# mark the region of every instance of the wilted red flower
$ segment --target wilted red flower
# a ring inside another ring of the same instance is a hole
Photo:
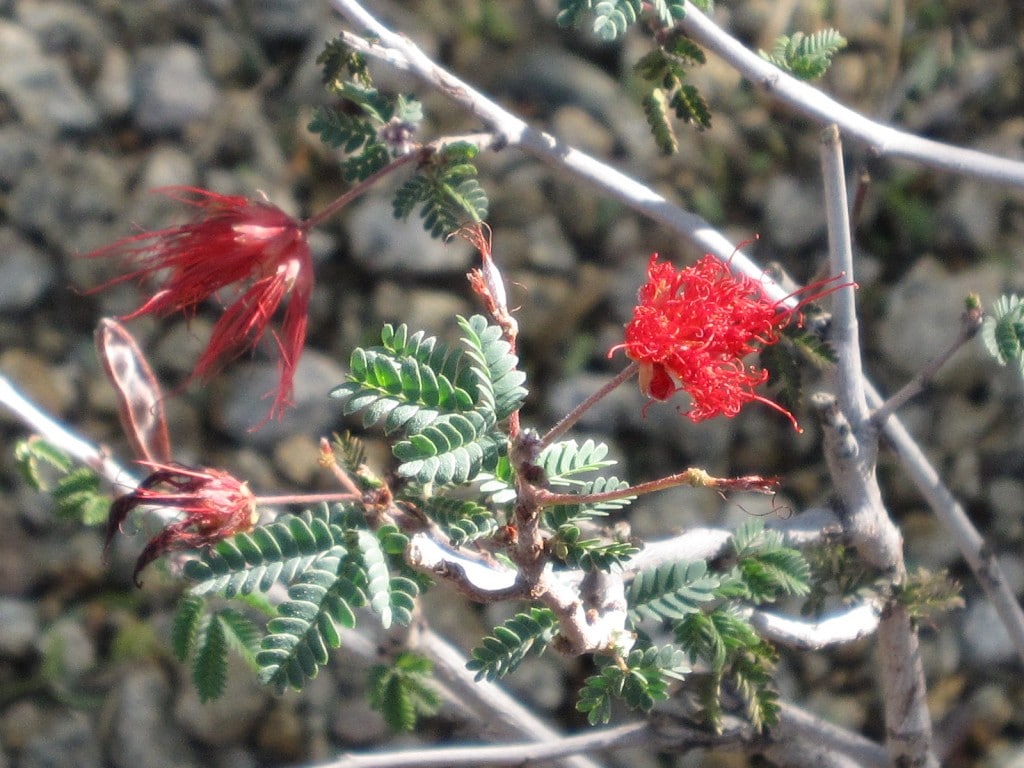
[[[133,575],[136,586],[140,585],[138,576],[149,563],[169,552],[207,546],[238,532],[251,531],[257,520],[256,498],[247,485],[225,472],[214,469],[192,469],[178,465],[142,462],[154,470],[135,490],[116,499],[110,508],[105,538],[105,553],[115,534],[133,509],[143,506],[171,507],[182,510],[185,518],[170,524],[148,542],[137,560]]]
[[[659,263],[655,253],[648,264],[648,281],[639,291],[638,304],[626,329],[626,342],[620,346],[640,367],[640,387],[647,396],[665,401],[681,388],[693,398],[688,417],[696,423],[717,415],[735,416],[746,402],[760,401],[785,414],[797,426],[794,417],[781,406],[755,393],[754,389],[768,379],[768,372],[742,361],[748,354],[778,341],[780,331],[800,312],[783,301],[773,302],[766,298],[758,282],[746,276],[733,276],[723,262],[708,254],[692,266],[678,270],[669,262]]]
[[[313,270],[305,226],[269,203],[238,196],[227,196],[192,187],[169,187],[157,191],[198,209],[197,217],[189,223],[127,237],[90,253],[89,257],[112,256],[124,258],[137,267],[100,288],[128,280],[141,280],[157,287],[147,302],[121,319],[130,319],[147,314],[165,316],[181,311],[191,318],[202,302],[232,285],[235,296],[212,330],[208,344],[194,368],[193,377],[207,377],[217,372],[222,365],[257,345],[285,297],[291,296],[278,332],[273,332],[279,352],[280,379],[268,418],[281,415],[291,400],[295,370],[305,342],[308,306],[313,285]]]

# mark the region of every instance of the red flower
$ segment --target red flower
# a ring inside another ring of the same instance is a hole
[[[227,196],[192,187],[169,187],[158,191],[200,210],[193,222],[124,238],[87,255],[91,257],[114,256],[126,258],[137,267],[106,285],[134,279],[153,283],[157,287],[150,299],[122,319],[130,319],[147,314],[166,316],[179,311],[192,317],[202,302],[232,285],[235,297],[213,328],[208,344],[191,376],[206,378],[259,342],[285,296],[291,296],[278,332],[273,332],[279,352],[280,379],[268,418],[281,415],[290,402],[296,365],[305,342],[308,306],[313,284],[313,269],[304,226],[271,204],[238,196]]]
[[[251,530],[257,521],[256,498],[247,485],[225,472],[214,469],[195,470],[181,466],[151,462],[141,462],[154,470],[135,490],[116,499],[111,505],[105,537],[105,551],[109,549],[112,539],[132,510],[141,506],[173,507],[182,510],[186,517],[168,525],[163,531],[149,541],[137,560],[133,575],[136,586],[140,585],[138,576],[147,565],[167,552],[207,546],[238,532]]]
[[[744,363],[742,358],[764,346],[777,342],[781,331],[800,310],[781,302],[768,301],[755,279],[733,276],[723,262],[708,254],[694,265],[677,271],[670,262],[659,263],[655,253],[648,264],[648,282],[641,288],[633,317],[626,329],[624,348],[628,357],[640,364],[640,387],[647,396],[665,401],[681,388],[693,398],[688,417],[696,423],[717,415],[735,416],[746,402],[762,402],[785,414],[797,427],[794,417],[782,407],[755,393],[754,389],[768,379],[768,371]]]

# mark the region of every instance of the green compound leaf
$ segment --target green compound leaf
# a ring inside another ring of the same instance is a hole
[[[822,76],[828,69],[835,54],[847,45],[847,41],[835,29],[825,29],[809,35],[799,32],[794,33],[792,37],[782,35],[777,38],[770,52],[758,51],[761,57],[802,80],[811,80]]]
[[[682,679],[690,670],[685,661],[685,654],[679,649],[669,645],[661,648],[656,647],[634,650],[625,659],[605,660],[599,673],[586,680],[577,705],[577,710],[587,713],[588,721],[593,725],[607,723],[610,718],[612,701],[619,698],[631,708],[647,712],[659,701],[669,697],[668,679]]]
[[[203,618],[206,602],[203,597],[184,593],[178,602],[171,630],[171,644],[174,655],[180,661],[184,662],[191,655]]]
[[[665,155],[671,155],[678,151],[678,142],[669,117],[669,105],[666,93],[663,88],[655,88],[642,99],[642,105],[645,116],[659,150]]]
[[[723,680],[730,680],[746,701],[749,719],[759,730],[776,722],[778,713],[777,694],[769,688],[777,656],[772,646],[760,639],[747,620],[741,617],[734,606],[722,605],[707,613],[691,613],[674,627],[677,640],[687,651],[692,661],[701,658],[710,665],[711,670],[700,696],[708,723],[717,730],[721,727],[721,685]]]
[[[193,680],[201,701],[206,702],[219,697],[223,692],[227,677],[228,660],[227,659],[228,643],[224,626],[215,616],[211,616],[200,631],[197,637],[193,667]]]
[[[614,465],[616,461],[607,459],[608,448],[606,444],[587,439],[582,445],[573,440],[553,444],[544,450],[538,458],[538,463],[553,488],[581,495],[620,491],[629,487],[628,483],[613,476],[602,476],[592,479],[581,479],[578,475],[598,471]],[[627,506],[636,498],[631,496],[607,501],[582,504],[565,504],[546,507],[543,513],[545,525],[551,529],[557,529],[565,523],[584,521],[594,516],[602,516]]]
[[[390,665],[379,664],[372,667],[369,673],[369,695],[371,707],[382,714],[389,727],[397,731],[413,731],[419,717],[434,715],[440,709],[441,699],[430,683],[433,666],[429,659],[411,652],[401,653]]]
[[[434,496],[427,499],[420,509],[444,531],[453,546],[459,547],[493,535],[498,531],[499,523],[492,510],[471,500],[453,499],[440,496]]]
[[[630,619],[635,626],[647,618],[657,621],[666,619],[677,620],[701,610],[701,605],[714,599],[722,580],[719,576],[708,571],[706,561],[681,561],[662,565],[637,573],[630,585],[627,597]]]
[[[185,577],[197,583],[190,590],[191,594],[200,595],[217,593],[229,597],[267,591],[275,583],[288,583],[316,564],[321,557],[337,554],[337,548],[343,544],[344,534],[339,526],[331,522],[328,508],[324,505],[314,511],[309,511],[298,516],[284,516],[271,524],[259,526],[249,533],[240,533],[219,542],[213,547],[201,552],[198,559],[187,561],[184,568]]]
[[[297,579],[288,590],[288,599],[279,606],[279,614],[268,623],[266,635],[256,656],[262,681],[282,691],[288,687],[301,689],[307,680],[314,678],[322,665],[327,664],[329,649],[339,647],[341,641],[339,627],[353,628],[356,623],[354,608],[366,605],[366,596],[345,573],[346,557],[324,557]]]
[[[477,151],[475,147],[463,142],[446,146],[421,167],[416,175],[405,182],[396,193],[393,202],[393,211],[396,218],[405,218],[419,206],[419,215],[423,219],[424,227],[434,237],[445,237],[468,223],[478,223],[486,218],[489,204],[486,194],[476,177],[476,167],[468,161]]]
[[[736,589],[735,583],[729,586],[730,596],[741,597],[755,603],[773,602],[783,595],[808,595],[811,589],[811,567],[801,552],[785,545],[782,535],[776,531],[765,530],[761,520],[751,520],[739,527],[733,536],[733,547],[736,553],[737,563],[733,576],[742,584],[742,591]]]
[[[27,483],[36,491],[49,494],[55,503],[55,512],[59,517],[91,526],[107,522],[111,498],[101,491],[100,477],[94,470],[84,467],[76,467],[71,459],[58,448],[36,436],[16,442],[14,456],[20,472]]]
[[[493,409],[497,420],[505,419],[521,407],[528,392],[522,385],[526,378],[524,373],[518,369],[519,360],[504,337],[500,327],[488,323],[487,319],[479,314],[468,318],[458,317],[457,321],[464,333],[463,341],[467,349],[467,356],[472,362],[471,367],[479,382],[477,404]]]
[[[593,32],[601,39],[607,41],[613,41],[625,33],[629,26],[636,22],[642,9],[642,3],[638,0],[598,0],[594,5],[594,13]]]
[[[981,338],[988,352],[998,360],[1001,365],[1016,365],[1024,377],[1024,301],[1016,295],[1001,296],[994,302],[991,311],[985,315],[981,331]]]
[[[327,145],[350,154],[359,151],[367,145],[377,141],[377,129],[373,124],[364,118],[340,112],[331,108],[321,106],[315,109],[311,120],[307,127],[309,131],[319,135],[321,140]]]
[[[494,629],[493,635],[484,638],[481,645],[473,649],[467,669],[475,674],[475,680],[493,680],[511,673],[529,654],[540,656],[557,632],[557,620],[553,612],[546,608],[531,608],[529,613],[519,613]]]
[[[628,542],[618,541],[609,542],[601,538],[583,539],[581,529],[572,523],[566,523],[558,527],[553,544],[555,554],[564,562],[571,567],[587,570],[608,571],[616,567],[620,567],[629,559],[639,552],[639,548]]]

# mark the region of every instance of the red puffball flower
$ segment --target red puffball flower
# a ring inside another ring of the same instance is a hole
[[[179,465],[143,462],[153,470],[134,491],[118,498],[111,504],[105,538],[105,553],[108,549],[114,536],[133,509],[143,506],[169,507],[180,509],[184,515],[182,519],[171,523],[149,541],[137,560],[133,574],[136,585],[140,585],[138,576],[149,563],[169,552],[211,545],[232,534],[251,531],[258,519],[256,498],[247,485],[225,472],[214,469],[192,469]]]
[[[313,285],[313,270],[306,227],[269,203],[238,196],[227,196],[192,187],[169,187],[157,191],[197,209],[197,216],[189,223],[127,237],[90,253],[88,257],[113,256],[123,258],[135,268],[100,288],[128,280],[137,280],[155,287],[151,297],[123,319],[128,320],[148,314],[164,317],[179,311],[192,318],[202,302],[228,289],[232,298],[213,329],[207,346],[196,364],[192,377],[208,378],[225,364],[257,345],[284,299],[289,298],[278,331],[273,331],[279,354],[279,382],[268,418],[280,416],[291,401],[295,370],[306,339],[308,307]]]
[[[641,287],[633,316],[626,329],[624,348],[627,356],[639,364],[640,390],[653,399],[666,400],[681,388],[693,398],[688,417],[696,423],[720,414],[731,418],[748,402],[759,401],[785,414],[799,430],[791,413],[753,391],[767,380],[769,372],[744,362],[743,357],[779,340],[779,333],[799,312],[799,305],[793,309],[783,301],[774,302],[766,298],[758,282],[746,276],[734,277],[722,261],[707,254],[694,265],[678,270],[653,254],[648,265],[648,281]]]

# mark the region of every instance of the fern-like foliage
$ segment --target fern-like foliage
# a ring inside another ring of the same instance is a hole
[[[255,624],[243,614],[232,608],[224,608],[208,613],[206,600],[201,596],[186,594],[179,601],[172,627],[171,640],[173,653],[182,663],[191,659],[193,681],[200,698],[204,702],[217,698],[222,694],[227,679],[229,650],[235,652],[251,666],[255,667],[255,652],[259,645],[260,634]]]
[[[750,520],[739,527],[735,533],[732,541],[737,563],[730,577],[718,592],[757,604],[773,602],[783,595],[801,596],[810,593],[811,570],[808,562],[800,551],[786,546],[780,533],[766,530],[760,520]]]
[[[685,3],[678,0],[653,0],[649,5],[649,9],[645,10],[642,0],[560,0],[558,14],[556,18],[558,24],[567,27],[580,27],[589,16],[593,16],[592,30],[601,40],[613,41],[625,34],[629,27],[645,16],[659,27],[668,28],[685,15]],[[699,7],[707,7],[707,1],[696,3]]]
[[[459,547],[495,535],[500,523],[491,509],[471,500],[455,499],[438,496],[434,496],[427,499],[420,509],[444,531],[453,546]]]
[[[1015,365],[1024,377],[1024,301],[1017,295],[1001,296],[994,302],[991,311],[987,313],[982,325],[981,337],[986,348],[992,356],[996,358],[1001,365]]]
[[[701,691],[701,699],[708,724],[718,731],[722,718],[722,684],[729,682],[746,702],[748,719],[759,730],[776,723],[778,714],[778,696],[769,687],[777,655],[773,647],[758,637],[755,631],[733,606],[719,606],[707,613],[699,612],[689,614],[676,625],[676,639],[687,650],[691,661],[702,659],[710,666],[711,674],[706,678]]]
[[[831,64],[834,55],[847,45],[847,41],[835,29],[826,29],[808,35],[798,31],[791,36],[782,35],[777,38],[769,52],[759,51],[759,55],[784,70],[802,80],[810,80],[818,78],[825,74]]]
[[[593,725],[606,723],[610,720],[612,702],[618,698],[631,708],[646,712],[650,710],[656,702],[669,698],[669,679],[682,679],[690,670],[685,661],[685,653],[672,646],[636,649],[624,657],[605,659],[598,673],[588,678],[577,702],[577,710],[587,713],[588,721]]]
[[[486,194],[478,181],[476,168],[471,162],[479,151],[473,144],[457,142],[445,146],[420,167],[417,174],[408,180],[396,193],[393,203],[393,211],[396,218],[407,218],[419,205],[419,215],[423,220],[424,228],[435,237],[447,236],[466,224],[481,222],[486,218],[489,204]]]
[[[600,471],[615,464],[614,460],[607,459],[608,449],[606,444],[589,440],[579,445],[574,439],[551,444],[538,456],[538,466],[543,472],[552,488],[580,495],[587,495],[624,490],[629,487],[628,483],[613,476],[603,475],[589,479],[578,476]],[[621,509],[629,505],[635,497],[630,496],[606,501],[556,505],[544,508],[543,517],[546,526],[556,530],[569,523],[577,523]]]
[[[683,561],[662,565],[637,573],[630,585],[627,597],[630,619],[636,625],[645,619],[662,620],[675,620],[684,618],[690,614],[701,610],[702,605],[716,598],[716,592],[722,584],[721,577],[710,572],[705,561]]]
[[[99,475],[87,467],[77,467],[69,457],[53,445],[37,437],[17,441],[14,451],[15,460],[24,479],[36,491],[49,494],[54,501],[56,515],[89,526],[98,525],[106,522],[111,501],[110,497],[101,491]]]
[[[571,523],[565,523],[557,529],[552,546],[556,556],[571,567],[587,570],[609,571],[613,568],[620,567],[640,550],[628,541],[608,541],[602,538],[583,538],[583,533],[580,527]]]
[[[401,558],[409,539],[392,525],[384,525],[371,533],[362,514],[352,508],[322,506],[298,515],[290,515],[223,540],[185,564],[184,574],[195,582],[181,607],[171,638],[179,657],[189,648],[209,648],[196,658],[202,658],[203,689],[213,694],[218,685],[220,645],[249,648],[262,680],[280,690],[288,687],[301,688],[327,662],[329,650],[341,644],[340,628],[354,628],[357,608],[370,607],[384,626],[410,621],[419,587]],[[265,593],[276,584],[287,585],[287,598],[274,608],[264,605],[273,613],[261,641],[244,631],[234,615],[223,611],[215,615],[222,626],[207,640],[195,640],[206,637],[201,611],[203,595],[218,594],[232,598]]]
[[[473,649],[467,668],[474,673],[477,680],[485,679],[490,680],[503,677],[516,669],[528,655],[541,655],[556,634],[558,625],[554,614],[550,609],[534,607],[527,613],[519,613],[493,630],[493,634],[484,638],[481,645]]]
[[[678,141],[672,121],[672,117],[702,129],[710,127],[711,117],[708,105],[695,87],[685,82],[687,68],[704,63],[706,59],[702,50],[679,31],[668,34],[659,46],[642,57],[634,67],[635,73],[641,78],[651,83],[651,88],[643,99],[644,112],[658,147],[665,154],[672,154],[678,150]]]
[[[400,462],[398,473],[421,483],[465,483],[484,471],[492,471],[505,450],[506,439],[497,423],[518,409],[525,398],[524,375],[517,369],[518,361],[497,326],[491,326],[482,315],[458,319],[463,332],[464,350],[451,350],[419,333],[409,336],[406,328],[385,327],[380,347],[355,350],[350,361],[349,381],[334,389],[330,395],[342,401],[345,413],[363,412],[364,425],[383,424],[385,432],[397,433],[393,451]]]
[[[369,693],[371,707],[382,714],[388,726],[397,731],[413,731],[419,717],[434,715],[439,709],[442,701],[430,683],[430,676],[433,670],[433,665],[428,658],[409,652],[400,654],[391,665],[378,664],[371,667],[369,674]]]

